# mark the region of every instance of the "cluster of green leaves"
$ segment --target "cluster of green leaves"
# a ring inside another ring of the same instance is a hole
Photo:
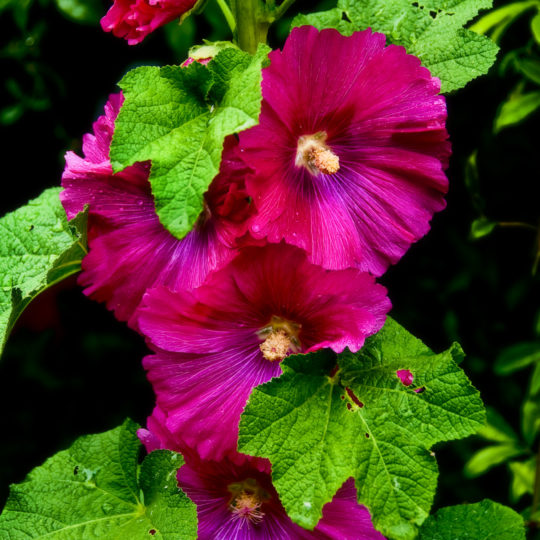
[[[337,7],[328,11],[298,16],[293,20],[293,27],[308,24],[320,29],[334,28],[346,35],[368,28],[385,34],[388,42],[404,46],[408,53],[418,56],[433,75],[441,78],[441,92],[449,92],[463,87],[471,80],[487,72],[495,60],[498,48],[491,40],[462,27],[476,16],[479,10],[491,7],[493,0],[477,0],[473,2],[458,0],[390,0],[338,0]]]
[[[511,474],[510,497],[515,503],[526,494],[533,495],[537,463],[535,446],[540,430],[540,341],[518,343],[503,350],[498,357],[495,364],[495,373],[500,376],[509,376],[518,370],[533,366],[529,387],[522,404],[521,417],[521,436],[514,431],[499,413],[492,409],[488,409],[488,423],[478,432],[481,437],[492,444],[477,451],[470,459],[465,467],[465,473],[471,477],[480,476],[495,466],[506,464]],[[530,517],[538,520],[540,515]]]
[[[435,492],[438,472],[432,446],[438,442],[464,437],[477,431],[484,423],[484,409],[478,394],[457,364],[464,357],[457,343],[441,354],[436,354],[389,318],[383,329],[369,340],[357,354],[345,352],[337,356],[338,373],[330,375],[336,363],[335,355],[327,351],[289,357],[282,363],[283,375],[255,389],[242,416],[240,426],[239,451],[267,458],[272,462],[274,484],[291,519],[304,527],[313,528],[321,517],[323,507],[348,477],[355,477],[359,501],[369,508],[376,527],[391,538],[408,539],[416,537],[417,529],[429,514]],[[411,370],[414,382],[407,387],[397,375],[397,370]]]
[[[50,536],[55,538],[114,539],[146,540],[150,538],[165,540],[184,540],[197,538],[197,524],[196,507],[178,487],[176,477],[178,468],[184,463],[181,455],[167,450],[159,450],[151,453],[139,464],[140,443],[136,434],[138,426],[128,419],[122,426],[99,435],[82,436],[67,450],[60,452],[32,471],[22,484],[11,486],[10,495],[0,519],[0,537],[12,540]]]
[[[25,206],[0,218],[0,258],[1,262],[0,277],[0,354],[10,332],[21,313],[34,297],[54,284],[79,271],[82,258],[86,253],[86,214],[82,213],[69,223],[59,199],[60,188],[51,188]]]
[[[490,12],[475,23],[471,29],[480,34],[489,35],[498,44],[510,26],[523,16],[532,14],[530,25],[530,37],[525,47],[511,51],[506,55],[500,65],[500,72],[503,76],[512,70],[521,76],[519,81],[506,99],[501,105],[495,119],[493,129],[496,134],[503,129],[521,122],[540,108],[540,56],[539,52],[540,38],[540,2],[536,0],[527,0],[508,4]]]
[[[150,179],[157,213],[163,225],[176,237],[182,238],[191,230],[202,209],[203,195],[219,170],[224,137],[256,125],[260,111],[261,95],[261,70],[267,59],[268,47],[261,45],[254,56],[232,47],[224,48],[206,67],[194,62],[188,66],[142,67],[129,72],[119,84],[126,99],[117,120],[110,153],[113,170],[117,172],[138,161],[152,160]]]

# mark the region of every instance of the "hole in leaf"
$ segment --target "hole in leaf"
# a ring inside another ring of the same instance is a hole
[[[349,411],[350,410],[352,409],[352,405],[348,402],[346,405]]]
[[[77,475],[79,471],[79,467],[78,465],[74,467],[73,474],[76,475]]]
[[[32,231],[34,229],[34,225],[33,224],[28,227],[28,231]]]
[[[152,529],[148,531],[149,534],[153,536],[155,535],[157,531],[154,529]]]
[[[430,9],[429,14],[434,20],[436,18],[437,14],[437,12],[432,10],[431,11]]]
[[[422,393],[427,389],[423,386],[418,388],[417,388],[413,391],[416,393]]]
[[[365,433],[365,437],[367,438],[371,438],[370,437],[369,433]]]
[[[346,398],[344,397],[346,396],[342,395],[340,396],[341,400],[344,400]]]
[[[362,408],[364,405],[357,397],[349,387],[346,387],[346,391],[351,400],[359,407]]]
[[[410,370],[406,369],[402,369],[395,372],[397,376],[401,381],[404,386],[408,386],[411,385],[414,379],[414,375],[413,374]]]

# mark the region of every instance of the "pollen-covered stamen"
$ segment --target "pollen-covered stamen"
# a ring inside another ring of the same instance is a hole
[[[229,505],[229,507],[233,515],[233,519],[241,519],[249,522],[253,524],[257,524],[261,523],[265,515],[261,508],[262,504],[266,501],[270,499],[270,495],[260,486],[256,480],[249,478],[241,482],[228,485],[228,490],[232,495]]]
[[[316,175],[320,173],[332,175],[340,169],[339,158],[330,148],[326,143],[327,135],[324,131],[311,135],[307,135],[301,136],[298,140],[296,157],[295,162],[296,166],[305,166],[312,174]]]
[[[260,344],[260,349],[263,354],[264,358],[270,361],[280,361],[290,354],[300,352],[301,346],[299,336],[302,326],[301,324],[287,320],[279,316],[273,315],[269,324],[257,332],[258,337],[264,341]]]
[[[287,356],[291,347],[291,339],[284,330],[281,329],[271,332],[265,340],[260,346],[260,350],[262,351],[264,358],[270,361],[280,361]]]

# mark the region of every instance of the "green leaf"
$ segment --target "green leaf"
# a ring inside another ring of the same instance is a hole
[[[536,467],[536,459],[534,457],[524,462],[513,462],[508,465],[512,474],[511,495],[513,502],[517,502],[524,494],[533,494],[534,490],[533,486],[534,482]]]
[[[524,1],[511,3],[491,11],[482,17],[474,24],[469,28],[473,31],[479,34],[486,34],[490,33],[493,40],[498,43],[509,26],[520,16],[528,10],[537,6],[537,0],[526,0]]]
[[[427,519],[420,531],[418,540],[525,540],[524,519],[512,509],[487,499],[478,503],[462,505],[443,508]]]
[[[540,342],[521,342],[504,349],[497,357],[494,367],[495,372],[499,375],[506,375],[518,370],[522,369],[536,362],[540,362]]]
[[[540,107],[540,91],[534,91],[522,94],[518,93],[510,95],[508,99],[501,105],[494,122],[494,133],[499,133],[502,129],[515,124],[521,122]]]
[[[487,423],[478,431],[478,435],[488,440],[496,442],[507,443],[513,443],[518,441],[518,437],[512,428],[496,410],[488,406],[486,410],[487,416]]]
[[[522,414],[522,429],[524,438],[529,445],[533,445],[535,439],[540,430],[540,396],[535,396],[526,400],[523,405]]]
[[[334,377],[329,375],[335,365],[335,355],[328,351],[292,356],[282,362],[282,376],[256,388],[252,394],[240,422],[239,448],[241,452],[269,458],[272,463],[274,484],[291,519],[307,528],[313,528],[320,519],[323,505],[331,500],[337,489],[351,476],[356,479],[359,502],[368,505],[377,528],[390,537],[413,538],[419,526],[428,515],[436,486],[437,466],[430,448],[436,442],[463,437],[473,433],[484,423],[484,410],[479,396],[455,362],[463,353],[457,344],[442,354],[435,354],[389,318],[383,329],[368,340],[359,353],[345,352],[337,357],[340,369]],[[405,386],[395,374],[400,369],[409,369],[414,375],[413,385]]]
[[[119,84],[126,98],[117,120],[110,154],[115,173],[138,161],[152,161],[150,181],[158,215],[163,225],[176,237],[181,238],[191,230],[202,209],[203,195],[211,181],[218,173],[225,136],[247,129],[257,123],[260,110],[261,94],[260,84],[262,66],[267,60],[268,47],[261,45],[255,57],[232,47],[221,51],[207,67],[195,62],[184,68],[176,66],[138,68],[128,73]]]
[[[86,214],[82,213],[69,223],[59,199],[60,187],[47,190],[26,205],[0,218],[0,353],[8,336],[19,316],[32,299],[49,287],[80,270],[80,263],[86,252]]]
[[[141,446],[136,435],[137,425],[128,419],[122,426],[101,434],[81,437],[67,450],[60,452],[32,471],[22,483],[11,486],[10,495],[0,519],[0,536],[14,540],[47,537],[69,540],[79,538],[147,540],[151,538],[166,540],[195,539],[197,535],[196,507],[177,486],[176,471],[183,463],[183,456],[169,451],[157,451],[147,456],[139,469],[138,456]]]
[[[91,24],[97,24],[103,15],[103,3],[99,0],[55,0],[58,8],[61,12],[71,19],[80,23]]]
[[[527,449],[511,444],[504,444],[500,445],[495,445],[484,448],[475,453],[466,464],[464,470],[466,476],[473,478],[482,475],[490,469],[507,461],[512,458],[519,456],[525,453]]]
[[[482,217],[482,218],[475,219],[471,225],[470,237],[475,240],[479,239],[490,234],[494,229],[497,225],[497,222],[487,219],[489,218]]]
[[[351,35],[355,30],[354,26],[348,21],[344,19],[344,11],[338,7],[330,10],[307,14],[298,14],[293,20],[291,24],[291,28],[298,27],[306,25],[313,26],[319,29],[330,28],[336,29],[344,35]]]
[[[533,18],[532,17],[531,24],[531,31],[534,38],[537,44],[540,44],[540,7],[539,10]]]
[[[479,10],[491,7],[493,0],[420,0],[413,2],[409,0],[339,0],[336,9],[307,16],[298,16],[293,21],[293,26],[310,23],[318,28],[336,28],[347,36],[354,31],[368,28],[385,34],[388,42],[404,46],[408,53],[418,56],[433,75],[441,79],[441,92],[449,92],[463,87],[471,80],[487,72],[495,60],[498,48],[492,41],[484,37],[462,27],[476,16]],[[350,23],[342,19],[345,15]],[[337,16],[340,9],[342,16]]]

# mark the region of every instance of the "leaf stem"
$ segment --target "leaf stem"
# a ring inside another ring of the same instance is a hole
[[[222,12],[232,32],[234,33],[236,29],[236,22],[232,12],[227,3],[226,0],[216,0],[216,1]]]
[[[275,11],[273,15],[275,17],[275,21],[282,17],[289,8],[293,5],[296,0],[284,0],[281,4]]]
[[[528,223],[518,222],[497,222],[497,225],[501,227],[512,228],[522,228],[536,231],[537,227]]]

